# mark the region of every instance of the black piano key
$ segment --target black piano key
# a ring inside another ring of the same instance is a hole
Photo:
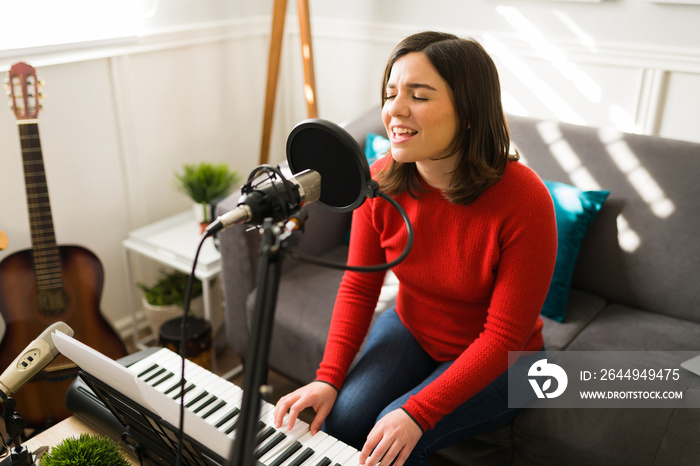
[[[191,384],[185,388],[183,392],[182,390],[174,396],[172,398],[176,400],[182,397],[182,396],[190,391],[195,388],[195,384]]]
[[[255,452],[255,458],[258,459],[266,454],[273,448],[283,441],[287,437],[283,432],[278,432],[275,436],[264,445]]]
[[[240,409],[237,407],[235,407],[220,420],[215,426],[216,428],[220,428],[225,424],[236,416],[240,413]]]
[[[206,391],[204,391],[198,395],[188,403],[184,407],[188,408],[200,401],[210,393]]]
[[[226,401],[220,400],[217,404],[203,415],[202,414],[202,419],[206,419],[227,405]]]
[[[158,364],[153,364],[153,365],[144,370],[136,376],[139,378],[143,378],[142,377],[149,372],[158,368],[159,367]]]
[[[227,435],[234,431],[236,429],[238,422],[238,420],[236,420],[230,427],[225,430],[225,432]]]
[[[150,375],[146,378],[145,377],[144,382],[149,383],[150,381],[164,373],[167,370],[163,368],[160,368],[154,373]]]
[[[272,461],[268,466],[281,466],[281,464],[288,460],[291,456],[302,448],[302,444],[298,441],[296,441],[293,443]]]
[[[255,445],[258,446],[268,438],[274,434],[275,430],[273,427],[267,427],[261,432],[256,436]]]
[[[156,387],[167,380],[174,376],[174,373],[170,372],[167,372],[166,375],[161,378],[153,384],[151,385],[154,387]]]
[[[186,380],[185,379],[184,384],[182,378],[175,383],[175,384],[165,391],[163,393],[166,395],[168,395],[173,391],[177,389],[186,384]]]
[[[194,413],[198,413],[213,403],[219,398],[214,395],[212,395],[212,396],[194,410]]]
[[[307,447],[304,451],[293,460],[288,466],[299,466],[303,463],[315,453],[315,451],[311,448]]]
[[[316,466],[329,466],[332,462],[329,458],[325,457],[319,461]]]

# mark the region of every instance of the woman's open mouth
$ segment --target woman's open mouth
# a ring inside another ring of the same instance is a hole
[[[408,139],[418,133],[417,131],[407,127],[402,127],[396,126],[391,128],[392,140],[398,142]]]

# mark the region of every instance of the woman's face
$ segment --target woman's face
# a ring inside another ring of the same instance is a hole
[[[382,118],[391,146],[392,157],[398,162],[404,163],[415,162],[419,165],[435,161],[451,154],[451,146],[456,135],[459,123],[455,109],[452,91],[448,85],[438,73],[424,54],[419,52],[412,52],[400,58],[393,64],[386,87],[386,98],[382,110]],[[449,161],[454,165],[454,160]]]

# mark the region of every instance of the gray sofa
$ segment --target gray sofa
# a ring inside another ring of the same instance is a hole
[[[565,320],[561,323],[545,317],[544,336],[548,350],[585,351],[597,350],[672,351],[700,351],[700,287],[695,283],[700,275],[700,206],[700,144],[509,116],[513,140],[525,160],[542,178],[572,184],[572,177],[590,176],[611,193],[586,234],[577,260]],[[700,464],[700,409],[530,409],[499,429],[438,453],[460,464],[571,465],[667,465]],[[279,292],[269,366],[302,384],[312,380],[322,353],[341,272],[287,261]],[[258,234],[236,226],[221,233],[219,239],[222,256],[227,338],[232,351],[245,356],[255,286]],[[297,247],[307,253],[341,259],[347,254],[345,238],[351,214],[338,214],[311,204],[308,223]],[[363,147],[367,132],[383,133],[377,108],[344,125]],[[239,195],[232,195],[217,207],[220,214],[234,207]],[[391,304],[391,286],[387,286],[386,302],[381,307]]]

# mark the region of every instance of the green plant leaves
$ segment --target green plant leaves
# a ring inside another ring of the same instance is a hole
[[[188,275],[178,271],[167,273],[163,270],[160,270],[160,277],[154,285],[150,287],[140,282],[136,285],[144,292],[146,300],[150,305],[159,306],[177,305],[184,306],[186,288],[189,277]],[[202,294],[202,284],[200,280],[195,279],[192,286],[192,300]]]
[[[240,180],[237,172],[230,170],[227,164],[215,164],[203,162],[198,164],[186,164],[183,168],[183,172],[175,174],[176,180],[176,188],[181,192],[187,195],[196,203],[209,203],[215,199],[229,194],[235,184]]]
[[[69,438],[65,439],[41,458],[41,466],[92,466],[96,465],[111,466],[129,466],[129,463],[119,449],[117,443],[108,437],[100,437],[82,433],[78,439],[74,438]]]

